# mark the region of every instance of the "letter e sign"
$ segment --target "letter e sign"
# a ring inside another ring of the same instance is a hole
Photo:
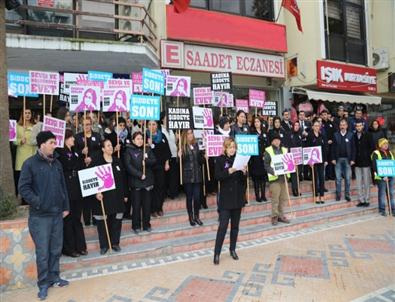
[[[184,68],[184,46],[183,42],[179,42],[163,40],[161,42],[161,67],[179,68],[182,69]]]

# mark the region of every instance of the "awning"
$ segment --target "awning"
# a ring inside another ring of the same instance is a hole
[[[339,93],[331,93],[322,91],[312,90],[307,89],[299,87],[292,88],[292,93],[297,93],[306,95],[311,100],[319,100],[332,102],[345,103],[354,103],[361,104],[377,105],[381,104],[381,97],[377,96],[359,95],[355,95]]]

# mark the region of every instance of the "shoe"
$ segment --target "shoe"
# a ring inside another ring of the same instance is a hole
[[[360,202],[355,206],[360,207],[365,207],[365,203],[361,202]]]
[[[351,200],[352,199],[348,196],[345,197],[345,198],[347,202],[350,202]]]
[[[152,230],[151,227],[147,227],[149,228],[145,228],[142,230],[149,232],[153,231]]]
[[[56,287],[65,287],[69,285],[69,281],[68,281],[64,279],[59,278],[57,281],[52,282],[50,286],[53,287],[51,286]]]
[[[325,204],[325,202],[326,201],[322,200],[321,199],[320,204]]]
[[[156,218],[158,217],[158,214],[155,212],[151,214],[151,217]]]
[[[328,192],[328,189],[324,188],[324,192]]]
[[[231,257],[235,260],[239,260],[239,258],[235,251],[230,251],[230,253]]]
[[[84,222],[85,226],[91,226],[91,222],[85,222],[85,224]]]
[[[214,257],[213,261],[214,265],[219,265],[220,259],[220,255],[214,255]]]
[[[279,222],[286,223],[286,224],[290,223],[290,219],[289,221],[284,215],[283,217],[279,217],[278,220]]]
[[[336,201],[340,201],[341,199],[341,197],[337,195],[336,197]]]
[[[164,215],[163,211],[159,211],[157,214],[159,215],[157,216],[164,216]]]
[[[191,226],[195,226],[196,224],[195,220],[193,218],[192,214],[188,214],[189,218],[189,222]]]
[[[278,223],[278,217],[276,216],[274,217],[272,217],[271,221],[272,225],[277,225]]]
[[[387,213],[385,212],[380,212],[380,215],[384,217],[388,216],[387,215]]]
[[[195,223],[199,225],[200,226],[204,225],[202,224],[204,223],[200,220],[199,215],[195,215],[194,219]]]
[[[132,229],[132,231],[133,231],[135,235],[139,235],[140,231],[139,229]]]
[[[75,258],[80,257],[80,254],[76,252],[74,252],[70,254],[67,256]]]
[[[267,202],[267,199],[264,195],[262,198],[262,202]]]
[[[107,253],[108,252],[108,248],[103,248],[101,249],[100,250],[100,254],[103,255]]]
[[[294,197],[298,197],[299,195],[297,191],[293,191],[293,195]]]
[[[261,203],[262,201],[262,199],[260,198],[256,198],[256,202]]]
[[[42,301],[46,300],[48,293],[48,287],[44,286],[46,287],[43,287],[39,288],[39,291],[37,295],[39,300]]]
[[[121,250],[120,246],[118,245],[114,245],[113,247],[112,245],[112,250],[114,250],[116,252],[120,252]]]
[[[315,204],[321,204],[321,201],[315,201]]]
[[[369,202],[365,202],[364,205],[364,207],[369,207],[370,205],[370,203]]]
[[[80,251],[79,254],[83,256],[84,256],[88,255],[88,251],[86,250],[82,251]]]

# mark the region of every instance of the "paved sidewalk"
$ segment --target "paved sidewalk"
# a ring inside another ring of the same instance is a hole
[[[233,261],[224,247],[220,265],[215,267],[212,263],[212,251],[204,251],[190,255],[183,255],[170,261],[165,257],[151,265],[149,261],[144,262],[141,268],[120,273],[73,281],[68,288],[50,288],[48,301],[64,302],[122,302],[183,301],[187,302],[262,301],[321,301],[336,302],[347,301],[370,302],[395,301],[395,219],[372,215],[365,217],[314,227],[303,232],[294,232],[274,236],[241,245],[238,251],[240,261]],[[5,293],[0,300],[9,302],[36,301],[36,288]],[[104,274],[111,269],[105,269]]]

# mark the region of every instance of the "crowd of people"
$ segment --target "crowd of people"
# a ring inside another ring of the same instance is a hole
[[[210,194],[217,194],[217,205],[219,216],[219,223],[214,252],[214,264],[219,264],[220,255],[229,222],[231,226],[230,237],[230,256],[237,261],[236,246],[242,209],[248,201],[246,194],[248,176],[252,179],[256,202],[267,203],[267,184],[271,192],[272,212],[272,224],[291,223],[284,213],[285,206],[288,201],[287,185],[290,181],[292,194],[296,197],[300,196],[299,181],[314,179],[314,190],[317,204],[325,203],[326,181],[336,180],[336,201],[351,201],[350,184],[354,173],[358,190],[358,207],[369,207],[371,181],[378,185],[379,213],[386,216],[386,197],[390,195],[393,216],[395,212],[394,197],[394,177],[381,178],[377,173],[376,159],[395,159],[390,151],[386,134],[376,119],[369,124],[358,107],[353,117],[348,117],[343,107],[339,106],[336,116],[325,110],[309,116],[303,111],[298,112],[298,119],[291,121],[290,110],[284,110],[281,117],[253,116],[239,110],[234,117],[220,115],[215,124],[215,133],[226,136],[223,147],[223,155],[215,158],[206,156],[205,151],[201,149],[192,129],[182,131],[180,136],[175,132],[166,128],[166,115],[162,112],[160,121],[132,121],[126,117],[107,116],[94,111],[84,116],[73,115],[65,108],[60,108],[56,117],[66,121],[65,145],[55,149],[55,136],[50,132],[42,130],[42,122],[35,122],[32,111],[28,108],[22,113],[17,126],[15,165],[17,192],[30,208],[29,228],[36,247],[39,295],[45,298],[48,287],[53,285],[64,286],[69,283],[59,277],[59,258],[62,253],[73,258],[88,255],[83,226],[96,225],[100,247],[100,254],[105,255],[109,249],[120,252],[122,220],[131,219],[131,229],[134,233],[151,232],[151,218],[159,218],[166,214],[163,206],[166,198],[176,199],[182,189],[186,194],[186,212],[191,226],[200,226],[204,224],[199,214],[200,210],[207,207],[206,197]],[[275,175],[271,161],[274,155],[287,153],[289,148],[322,146],[322,163],[298,166],[297,172],[281,177]],[[79,170],[111,163],[117,189],[82,198],[78,175]],[[239,134],[250,134],[258,136],[259,154],[251,157],[247,166],[239,171],[232,167],[237,151],[235,136]]]

